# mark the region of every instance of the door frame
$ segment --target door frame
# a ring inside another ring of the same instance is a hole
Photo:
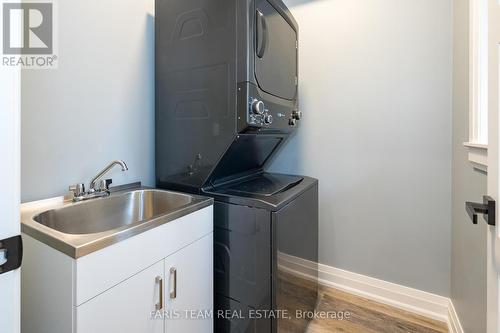
[[[0,240],[20,235],[20,147],[21,71],[19,67],[10,68],[0,67],[0,155],[2,159],[0,166],[0,176],[3,189],[0,193]],[[0,305],[0,321],[3,333],[20,333],[20,268],[12,271],[0,274],[0,287],[2,298]],[[2,264],[4,258],[2,254]]]
[[[488,186],[488,195],[492,197],[497,202],[495,216],[498,216],[498,207],[500,188],[499,166],[500,164],[499,158],[500,138],[499,134],[500,126],[499,122],[500,100],[499,96],[500,64],[500,4],[499,0],[489,0],[488,9],[488,108],[488,174],[487,178]],[[500,333],[499,311],[500,271],[500,225],[497,221],[497,226],[490,226],[488,229],[487,246],[487,333]]]

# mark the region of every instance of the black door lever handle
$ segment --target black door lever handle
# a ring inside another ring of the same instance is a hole
[[[7,239],[0,240],[0,254],[7,260],[2,264],[0,266],[0,274],[6,273],[10,271],[14,270],[20,267],[21,265],[23,254],[23,250],[22,239],[20,235],[15,236]]]
[[[473,224],[478,224],[478,214],[483,214],[486,221],[489,225],[495,226],[496,224],[495,216],[496,214],[495,201],[489,196],[483,196],[483,203],[467,202],[465,204],[467,213],[471,219]]]

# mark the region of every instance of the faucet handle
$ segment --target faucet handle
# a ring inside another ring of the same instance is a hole
[[[105,179],[101,180],[100,179],[99,186],[99,190],[102,191],[109,191],[109,185],[112,184],[112,179]]]
[[[85,192],[85,186],[83,183],[79,183],[74,185],[69,186],[69,191],[73,192],[74,197],[78,197],[83,195]]]

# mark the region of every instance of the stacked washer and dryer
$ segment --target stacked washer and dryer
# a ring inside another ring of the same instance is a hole
[[[281,0],[156,0],[155,16],[156,50],[156,187],[210,196],[214,198],[214,232],[215,309],[242,315],[215,317],[215,332],[273,333],[278,332],[305,332],[308,320],[295,314],[314,310],[317,300],[318,224],[318,181],[310,177],[269,173],[265,171],[267,164],[298,126],[301,116],[297,102],[298,24]],[[297,263],[307,266],[306,278],[293,269]]]

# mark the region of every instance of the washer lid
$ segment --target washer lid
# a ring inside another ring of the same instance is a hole
[[[241,180],[225,184],[215,188],[205,189],[202,192],[203,195],[207,195],[212,197],[217,201],[246,206],[265,209],[271,211],[278,211],[303,193],[313,188],[317,189],[318,180],[305,176],[298,176],[266,173],[264,172]],[[272,182],[281,183],[281,186],[262,186],[260,190],[251,189],[251,185],[244,185],[240,187],[239,185],[252,180],[258,184],[266,184],[266,182],[253,177],[263,177]],[[271,195],[265,195],[266,192],[276,192]],[[288,183],[288,187],[282,185]],[[293,183],[299,179],[300,181]],[[277,190],[281,188],[281,191]]]
[[[296,185],[302,181],[303,177],[298,176],[275,174],[264,173],[248,178],[241,182],[229,184],[228,186],[224,186],[219,189],[228,193],[232,193],[237,195],[253,197],[254,196],[271,196],[282,192]]]

